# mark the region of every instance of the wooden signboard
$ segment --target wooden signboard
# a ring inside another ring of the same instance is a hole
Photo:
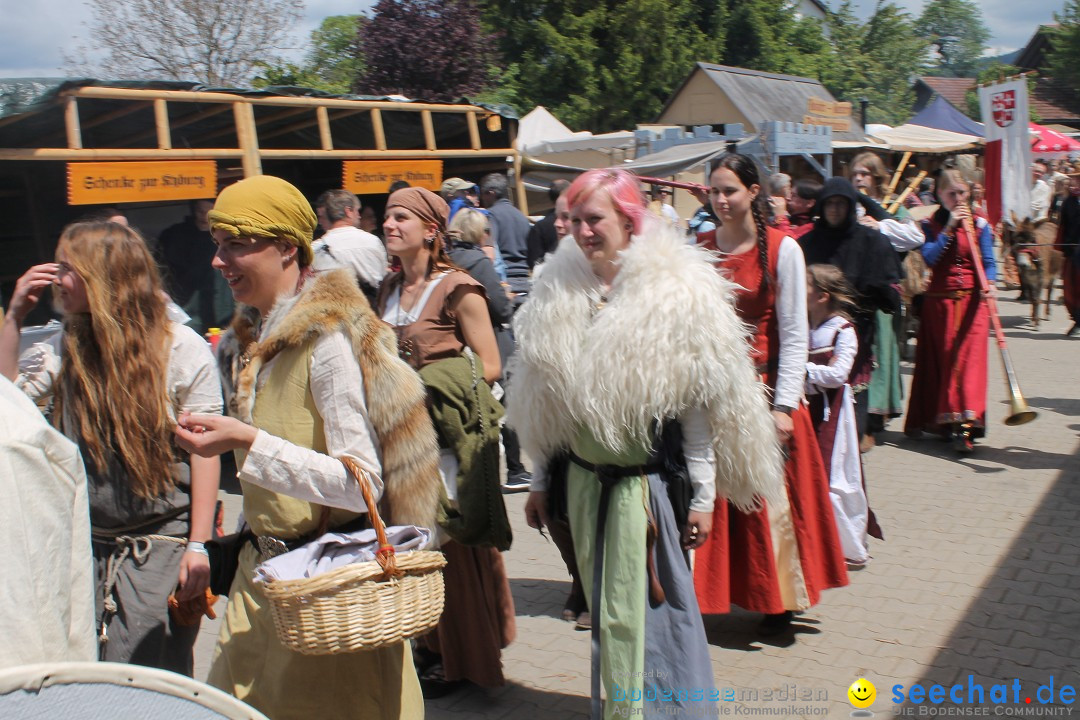
[[[804,124],[830,126],[834,132],[843,132],[850,131],[852,126],[851,115],[852,106],[850,102],[836,102],[813,97],[807,99],[807,113],[802,120]]]
[[[177,200],[213,199],[217,193],[217,164],[212,161],[71,162],[67,164],[68,186],[68,202],[72,205],[105,204]]]
[[[852,106],[850,102],[842,102],[828,101],[823,99],[811,97],[807,102],[807,114],[823,117],[845,118],[850,116],[852,110]]]
[[[803,119],[803,124],[824,126],[828,126],[835,132],[843,132],[850,131],[852,126],[850,118],[825,118],[816,116],[806,115]]]
[[[358,195],[369,194],[386,194],[391,183],[397,180],[404,180],[412,186],[424,188],[438,193],[443,180],[443,160],[361,160],[343,162],[343,188]]]

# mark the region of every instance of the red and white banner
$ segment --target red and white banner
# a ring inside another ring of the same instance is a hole
[[[1031,141],[1028,131],[1028,93],[1026,79],[1022,78],[979,88],[980,107],[985,129],[986,143],[984,160],[987,209],[992,222],[996,223],[1002,218],[1010,218],[1013,211],[1021,218],[1030,216],[1031,172]]]

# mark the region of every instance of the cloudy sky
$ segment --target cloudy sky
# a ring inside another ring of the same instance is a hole
[[[4,18],[0,25],[0,77],[62,76],[62,47],[79,45],[89,13],[82,0],[49,0],[35,3],[24,0],[2,0]],[[1065,0],[1029,0],[1023,3],[1012,0],[978,0],[991,34],[991,55],[1014,51],[1027,43],[1038,24],[1052,22],[1053,13],[1061,11]],[[374,4],[374,0],[307,0],[304,20],[294,33],[297,44],[302,43],[323,18],[330,15],[353,13],[366,10]],[[917,15],[924,4],[923,0],[898,0],[898,4]],[[872,12],[876,0],[856,0],[857,9],[864,16]]]

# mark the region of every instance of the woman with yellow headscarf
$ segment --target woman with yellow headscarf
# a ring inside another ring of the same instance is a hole
[[[348,455],[367,471],[386,522],[433,527],[440,494],[436,440],[424,404],[424,390],[418,376],[396,356],[393,334],[374,314],[352,277],[343,269],[316,274],[310,271],[312,234],[317,220],[303,194],[283,179],[259,175],[224,189],[209,216],[212,236],[218,247],[213,263],[226,279],[236,300],[246,306],[221,344],[237,352],[225,379],[230,416],[182,415],[176,433],[181,445],[202,456],[234,450],[243,494],[244,518],[258,541],[243,547],[208,682],[230,692],[272,718],[423,718],[423,701],[407,643],[366,652],[316,656],[303,655],[286,648],[277,638],[266,597],[252,578],[255,566],[273,555],[273,546],[292,548],[315,538],[321,525],[337,531],[359,529],[368,510],[354,481],[338,458]]]

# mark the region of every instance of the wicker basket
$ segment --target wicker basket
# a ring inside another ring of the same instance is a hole
[[[276,630],[283,645],[303,654],[321,655],[370,650],[392,645],[426,632],[437,624],[444,608],[444,586],[442,570],[446,563],[443,553],[435,551],[414,551],[397,557],[387,542],[384,524],[378,513],[365,471],[349,458],[343,458],[343,463],[359,483],[381,548],[375,561],[351,564],[311,578],[267,582],[261,586],[269,601]]]

